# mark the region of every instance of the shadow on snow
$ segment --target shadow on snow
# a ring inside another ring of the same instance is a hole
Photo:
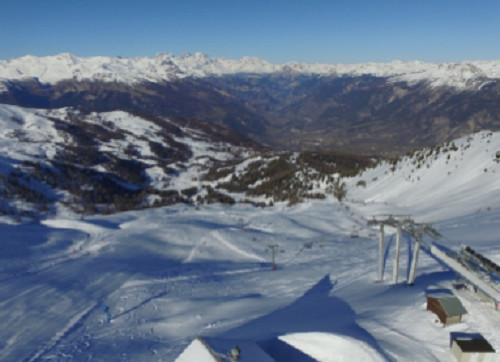
[[[224,333],[218,337],[224,338],[243,339],[256,341],[263,349],[277,361],[315,361],[279,339],[281,335],[296,333],[319,332],[341,335],[362,341],[370,346],[388,361],[393,361],[379,345],[375,338],[356,323],[357,314],[345,301],[337,297],[329,295],[336,285],[336,281],[332,283],[330,276],[326,275],[301,297],[288,306],[265,315]]]

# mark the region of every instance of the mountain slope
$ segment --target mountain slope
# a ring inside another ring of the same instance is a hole
[[[330,150],[368,154],[398,155],[409,150],[434,145],[486,129],[495,131],[500,129],[500,61],[451,63],[396,62],[381,64],[374,63],[347,65],[307,64],[291,63],[276,65],[254,58],[231,60],[210,57],[199,53],[177,57],[163,53],[155,57],[130,59],[101,57],[79,58],[68,54],[39,58],[29,56],[0,62],[0,103],[47,109],[71,107],[88,112],[105,112],[120,110],[152,116],[193,118],[229,127],[258,141],[280,149],[295,150]]]
[[[351,76],[275,75],[248,76],[240,75],[209,79],[218,87],[230,94],[244,100],[253,113],[263,115],[267,122],[267,134],[259,136],[266,142],[290,149],[337,150],[367,154],[397,155],[413,149],[439,144],[483,129],[500,130],[500,113],[500,81],[494,80],[479,88],[458,89],[447,86],[431,87],[425,79],[414,84],[373,75]]]
[[[500,173],[500,132],[482,131],[457,140],[434,147],[417,150],[392,161],[384,161],[375,168],[368,169],[351,179],[345,181],[348,186],[348,195],[354,200],[362,200],[367,208],[372,204],[391,204],[391,209],[398,208],[402,214],[409,212],[422,221],[429,222],[440,219],[440,215],[446,214],[452,217],[459,217],[465,207],[472,213],[488,213],[500,204],[500,183],[498,177]]]
[[[193,177],[207,170],[217,161],[237,159],[263,148],[254,142],[232,131],[218,126],[180,118],[143,117],[120,111],[101,113],[87,113],[67,108],[49,110],[31,109],[2,105],[0,109],[0,120],[3,132],[0,138],[2,203],[2,212],[11,215],[29,215],[34,211],[46,213],[58,205],[67,205],[81,213],[111,212],[134,208],[157,206],[186,201],[193,192],[182,194],[183,189],[194,187],[192,182],[185,185],[176,183],[180,175],[195,170]]]
[[[68,206],[80,214],[106,213],[183,202],[199,204],[217,202],[229,203],[246,202],[266,206],[281,202],[291,205],[309,199],[367,199],[366,194],[376,195],[383,189],[389,189],[380,200],[399,205],[397,199],[407,194],[413,196],[413,207],[430,192],[442,200],[443,207],[453,208],[454,196],[439,192],[450,181],[456,189],[468,197],[478,210],[488,208],[487,201],[480,199],[470,185],[481,184],[495,189],[500,147],[498,132],[482,132],[448,143],[415,151],[395,161],[385,161],[375,169],[371,168],[377,163],[374,158],[331,152],[283,152],[271,151],[231,131],[212,124],[175,117],[168,118],[136,115],[121,111],[88,113],[68,108],[52,110],[31,109],[0,105],[0,120],[3,129],[0,139],[1,163],[0,172],[2,197],[1,212],[19,218],[25,216],[38,217],[56,212],[57,207]],[[398,174],[387,184],[388,174]],[[430,183],[431,192],[420,186]],[[431,216],[434,211],[426,210]]]
[[[304,361],[313,358],[326,361],[328,356],[373,361],[455,361],[450,349],[450,332],[480,333],[499,351],[498,325],[500,316],[493,303],[483,301],[473,288],[455,290],[456,275],[421,250],[415,284],[410,288],[405,281],[414,243],[408,236],[403,237],[399,283],[392,286],[390,277],[377,281],[378,253],[377,230],[366,225],[373,215],[384,213],[409,213],[418,221],[430,222],[443,236],[439,242],[456,251],[463,242],[500,265],[499,234],[500,201],[497,182],[499,134],[485,132],[437,148],[418,151],[391,163],[384,162],[352,178],[345,178],[348,194],[342,204],[332,196],[325,201],[309,201],[289,207],[279,204],[263,209],[240,204],[229,207],[202,205],[198,208],[183,204],[159,208],[80,218],[62,209],[44,222],[18,225],[0,224],[3,237],[0,246],[0,287],[2,291],[0,358],[4,360],[74,359],[113,360],[175,360],[197,336],[256,344],[278,362]],[[444,327],[435,315],[426,310],[426,292],[451,289],[468,311],[459,325]],[[386,273],[394,267],[394,229],[386,227]],[[277,245],[276,270],[272,270],[270,245]]]

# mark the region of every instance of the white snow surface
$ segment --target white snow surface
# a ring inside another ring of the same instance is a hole
[[[92,57],[78,57],[67,52],[53,56],[37,57],[29,55],[9,60],[0,60],[0,91],[6,91],[4,86],[2,90],[2,81],[36,78],[42,83],[54,84],[62,80],[72,79],[81,80],[98,80],[110,82],[118,81],[132,84],[147,81],[169,81],[180,78],[243,73],[254,73],[261,74],[279,72],[308,74],[341,75],[371,75],[390,78],[396,81],[406,81],[411,83],[425,81],[434,86],[450,86],[460,88],[480,87],[494,79],[500,78],[500,61],[467,61],[456,63],[430,63],[419,61],[402,62],[398,60],[388,63],[330,64],[319,63],[311,64],[292,62],[281,64],[273,64],[265,60],[253,57],[245,57],[236,60],[212,57],[199,53],[176,56],[168,53],[162,53],[152,57],[129,58],[96,56]]]
[[[392,172],[390,163],[386,163],[376,168],[367,170],[362,174],[348,181],[350,188],[348,195],[355,201],[361,202],[367,207],[372,205],[388,204],[388,208],[393,210],[396,204],[401,212],[411,214],[421,222],[431,222],[441,218],[443,214],[456,217],[462,214],[462,205],[466,205],[470,209],[478,213],[486,212],[500,202],[500,152],[500,132],[482,131],[457,140],[442,148],[439,152],[429,149],[419,152],[415,157],[403,157],[394,167]],[[366,182],[366,187],[356,187],[361,180]],[[422,154],[426,157],[419,163],[417,158]],[[451,149],[454,144],[455,150]]]
[[[230,351],[237,346],[241,352],[237,361],[242,362],[253,362],[257,361],[262,362],[270,362],[275,361],[257,345],[255,343],[243,340],[228,339],[210,338],[206,338],[202,339],[198,338],[191,343],[175,361],[176,362],[191,362],[195,361],[200,362],[216,362],[220,361],[225,362],[234,362],[235,360],[231,358]]]
[[[350,338],[333,334],[312,332],[310,333],[297,333],[278,337],[282,340],[300,350],[319,361],[330,362],[343,362],[360,361],[369,362],[384,361],[384,359],[373,349],[365,345],[360,341]]]
[[[0,155],[5,158],[18,161],[22,161],[34,158],[47,159],[53,158],[57,150],[57,143],[64,142],[51,122],[44,116],[25,108],[13,106],[0,105]]]
[[[216,362],[214,357],[208,350],[204,344],[196,338],[176,360],[176,362],[191,362],[195,361],[200,362]]]
[[[457,149],[432,153],[418,169],[414,162],[418,156],[404,158],[394,165],[383,164],[347,181],[348,196],[344,204],[329,198],[324,201],[309,201],[290,207],[280,204],[262,209],[239,203],[229,208],[217,205],[195,207],[184,205],[82,218],[63,211],[40,223],[0,223],[0,361],[86,360],[99,361],[176,361],[198,337],[242,341],[258,346],[275,361],[456,361],[450,351],[450,332],[480,333],[500,352],[499,313],[492,303],[483,301],[472,289],[453,290],[456,275],[423,249],[420,254],[415,284],[410,288],[406,283],[414,243],[408,236],[403,238],[398,284],[392,285],[389,275],[394,265],[394,230],[386,228],[385,279],[378,282],[378,233],[366,223],[375,215],[388,213],[412,215],[417,222],[430,222],[443,236],[438,243],[457,251],[462,242],[500,265],[500,197],[499,164],[495,155],[500,149],[500,133],[481,132],[454,142]],[[426,290],[451,289],[468,311],[459,324],[443,327],[435,315],[426,310]],[[189,350],[194,361],[209,361],[201,348]],[[276,271],[271,268],[271,244],[276,244]],[[360,179],[366,181],[366,188],[359,185]],[[104,306],[111,317],[108,324]],[[354,229],[360,237],[350,237]]]

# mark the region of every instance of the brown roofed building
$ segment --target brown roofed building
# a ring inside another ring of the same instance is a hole
[[[444,326],[461,322],[462,316],[463,314],[467,314],[467,310],[463,306],[459,299],[452,294],[448,293],[444,293],[427,293],[427,310],[431,311],[437,315]]]

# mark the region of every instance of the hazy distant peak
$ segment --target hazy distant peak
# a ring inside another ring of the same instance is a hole
[[[418,61],[403,61],[397,60],[387,63],[331,64],[320,63],[310,64],[291,61],[283,64],[274,64],[259,58],[246,56],[238,60],[212,57],[198,52],[194,54],[184,54],[177,56],[167,53],[160,53],[153,57],[142,57],[132,58],[96,56],[92,57],[78,57],[69,53],[63,53],[53,56],[37,57],[29,55],[9,60],[0,61],[0,80],[18,80],[32,78],[37,78],[40,82],[53,84],[65,79],[113,81],[132,83],[147,81],[168,81],[180,78],[245,73],[267,74],[272,73],[342,75],[350,75],[354,76],[369,75],[389,78],[394,81],[404,81],[412,83],[424,81],[433,86],[450,86],[458,88],[478,87],[493,79],[500,79],[500,61],[474,61],[455,63],[429,63]]]

